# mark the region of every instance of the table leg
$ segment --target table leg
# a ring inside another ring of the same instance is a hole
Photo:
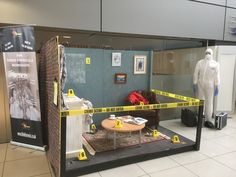
[[[116,149],[116,131],[114,131],[113,138],[113,149]]]
[[[106,136],[109,141],[109,135],[107,130],[106,132]]]
[[[141,146],[141,130],[139,130],[139,146]]]

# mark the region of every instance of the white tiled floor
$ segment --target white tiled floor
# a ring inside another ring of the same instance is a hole
[[[82,176],[80,177],[98,177],[117,176],[121,177],[125,176],[142,177],[174,177],[178,176],[191,177],[220,177],[224,176],[231,177],[236,177],[236,113],[230,118],[228,120],[228,126],[221,130],[214,130],[206,128],[203,128],[202,132],[201,145],[200,151],[193,151],[170,156],[152,160],[150,160],[134,164],[132,164],[132,168],[130,168],[130,165],[120,167],[91,174]],[[196,128],[192,128],[186,127],[180,123],[180,120],[171,120],[169,121],[162,121],[161,125],[166,127],[195,141]]]
[[[146,173],[152,173],[154,172],[168,169],[179,166],[180,165],[173,160],[167,157],[163,157],[163,158],[156,159],[142,162],[136,164]]]
[[[235,177],[236,175],[236,171],[220,163],[219,163],[213,159],[207,159],[194,163],[183,166],[198,176],[203,177],[221,177],[225,176],[230,177]]]
[[[80,177],[111,177],[109,176],[118,177],[174,177],[178,176],[191,177],[220,177],[224,176],[231,177],[236,177],[236,113],[229,118],[227,127],[221,130],[212,130],[207,128],[203,128],[201,146],[200,151],[193,151],[170,156],[127,165],[82,176]],[[45,153],[19,147],[13,146],[9,144],[0,144],[0,177],[52,177],[46,157]],[[169,121],[162,121],[161,125],[166,127],[195,141],[196,128],[192,128],[186,127],[180,123],[180,120],[171,120]]]
[[[102,177],[122,177],[120,176],[125,177],[134,177],[141,176],[147,174],[136,164],[130,164],[132,165],[128,165],[120,167],[107,170],[106,170],[99,172]]]
[[[41,152],[34,150],[20,147],[11,145],[9,144],[0,144],[0,176],[3,177],[34,177],[32,176],[39,177],[51,177],[51,173],[50,173],[48,161],[46,157],[45,152]]]
[[[158,172],[150,174],[149,175],[149,176],[154,177],[198,177],[191,172],[182,166],[178,166],[180,167],[176,167],[166,170],[165,170]]]

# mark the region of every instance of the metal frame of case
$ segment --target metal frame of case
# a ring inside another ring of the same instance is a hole
[[[67,116],[61,117],[61,141],[60,166],[60,171],[61,177],[74,176],[82,175],[107,169],[112,168],[123,165],[125,165],[142,161],[151,159],[158,158],[175,154],[194,150],[197,151],[200,149],[200,144],[202,127],[203,113],[203,105],[198,106],[198,121],[196,131],[196,138],[195,143],[196,144],[183,147],[181,147],[177,149],[169,149],[150,154],[144,155],[138,155],[131,157],[112,161],[112,163],[108,162],[103,162],[95,165],[91,165],[71,170],[67,170],[66,167],[66,124]]]
[[[56,106],[51,96],[55,94],[55,91],[52,87],[53,81],[57,81],[60,80],[60,61],[58,45],[59,45],[59,37],[55,37],[46,42],[41,51],[41,62],[40,66],[42,70],[40,75],[42,83],[41,84],[41,92],[42,100],[45,100],[44,115],[47,119],[46,123],[48,128],[48,134],[49,148],[47,152],[47,156],[53,171],[55,172],[58,177],[76,176],[91,173],[97,171],[111,168],[132,163],[139,162],[145,160],[157,158],[170,155],[188,151],[199,150],[200,146],[202,124],[203,108],[204,102],[200,100],[192,99],[180,95],[170,94],[168,95],[173,98],[182,100],[182,102],[167,103],[163,103],[156,105],[143,105],[145,106],[138,105],[137,108],[141,107],[151,109],[161,109],[182,107],[197,106],[199,107],[198,114],[198,123],[196,131],[196,138],[195,142],[191,140],[191,144],[173,149],[169,148],[162,150],[158,152],[154,152],[146,154],[134,154],[136,155],[131,157],[120,159],[114,159],[112,162],[98,163],[95,165],[90,165],[82,167],[76,166],[71,170],[67,168],[66,149],[66,127],[67,119],[66,114],[61,114],[61,86],[59,81],[58,83],[57,94],[58,102]],[[104,109],[98,108],[94,108],[94,114]],[[113,112],[128,111],[128,110],[119,109],[122,107],[117,107],[118,109]],[[167,96],[168,92],[163,92],[162,96]],[[112,107],[107,108],[112,112]],[[91,112],[82,112],[84,114]],[[45,90],[47,90],[47,94],[45,94]],[[134,110],[139,110],[135,108]],[[170,105],[168,108],[168,104]],[[48,113],[48,109],[50,112]]]

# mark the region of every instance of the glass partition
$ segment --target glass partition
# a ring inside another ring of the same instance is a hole
[[[151,81],[151,88],[155,89],[159,89],[164,91],[171,92],[182,95],[193,97],[195,97],[193,90],[193,83],[192,79],[195,66],[198,60],[204,58],[204,53],[206,48],[189,48],[187,49],[167,50],[163,51],[155,52],[154,51],[153,56],[152,74]],[[175,110],[163,110],[160,114],[161,120],[176,119],[180,118],[181,110],[177,109]],[[160,102],[168,102],[169,98],[164,97],[160,97]]]

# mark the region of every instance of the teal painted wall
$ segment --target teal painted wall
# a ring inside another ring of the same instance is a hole
[[[134,90],[144,89],[145,90],[149,89],[150,81],[150,71],[151,59],[150,61],[151,52],[147,51],[134,51],[114,50],[92,49],[70,48],[66,48],[65,50],[68,76],[68,79],[65,88],[65,92],[70,88],[74,89],[75,94],[80,98],[84,98],[89,100],[93,103],[94,107],[98,107],[115,106],[125,105],[125,99],[130,92]],[[146,74],[139,74],[137,75],[133,74],[134,66],[134,55],[147,55],[147,65]],[[115,73],[127,73],[127,80],[126,84],[114,84],[114,77]],[[112,52],[121,52],[121,67],[115,66],[117,67],[112,66]],[[108,114],[95,114],[94,117],[95,122],[98,123],[103,119],[110,115]],[[91,61],[90,65],[85,64],[85,57],[90,57]]]

